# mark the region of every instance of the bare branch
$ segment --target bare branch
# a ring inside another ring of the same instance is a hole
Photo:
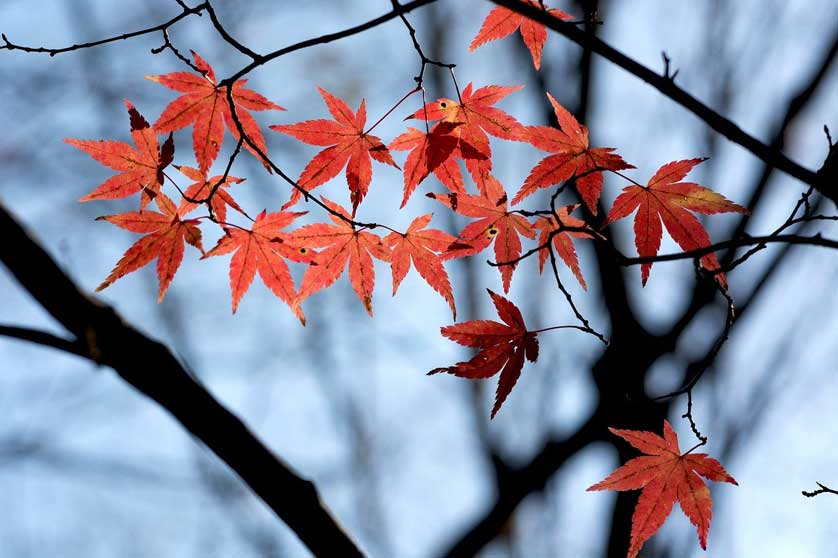
[[[808,491],[801,491],[802,495],[808,498],[814,497],[820,494],[828,493],[838,495],[838,490],[833,489],[826,486],[819,482],[816,482],[819,488],[816,490],[810,492]]]
[[[90,354],[88,350],[80,343],[76,341],[67,339],[39,330],[29,328],[5,325],[0,325],[0,336],[23,340],[33,343],[53,348],[79,356],[95,360]]]
[[[208,1],[191,8],[182,4],[183,11],[173,18],[163,23],[136,31],[125,33],[120,35],[85,43],[74,44],[66,47],[57,48],[35,47],[20,45],[11,42],[5,34],[0,34],[4,44],[0,46],[0,50],[16,50],[31,53],[45,53],[53,56],[64,53],[98,46],[106,44],[166,30],[179,21],[193,14],[200,15],[203,10],[209,7]]]

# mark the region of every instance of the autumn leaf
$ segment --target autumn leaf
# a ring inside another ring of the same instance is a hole
[[[80,140],[66,137],[65,142],[87,153],[98,162],[121,173],[107,180],[81,199],[82,202],[97,200],[124,198],[141,191],[141,208],[145,208],[152,199],[157,195],[164,180],[163,170],[172,162],[174,154],[174,145],[171,134],[160,148],[157,135],[145,119],[127,99],[125,103],[128,110],[131,129],[131,135],[136,148],[120,141],[106,140]]]
[[[677,501],[685,514],[697,529],[700,545],[706,551],[706,542],[712,516],[712,502],[709,489],[699,475],[713,481],[739,484],[724,469],[720,463],[706,454],[680,453],[677,436],[668,421],[664,420],[664,437],[650,432],[608,428],[612,433],[622,438],[646,455],[632,459],[620,467],[604,480],[589,487],[587,491],[610,490],[622,491],[642,489],[632,517],[632,527],[628,558],[634,558],[644,544],[663,524]]]
[[[539,190],[560,183],[576,176],[576,188],[585,204],[593,214],[597,214],[597,204],[601,195],[603,183],[602,170],[617,170],[635,168],[613,152],[614,148],[590,148],[587,128],[579,122],[547,92],[557,118],[560,129],[543,126],[527,126],[525,136],[528,142],[542,150],[554,153],[541,161],[531,170],[521,189],[512,200],[513,206]]]
[[[662,237],[661,220],[670,235],[684,251],[688,251],[702,248],[711,244],[710,236],[700,222],[690,211],[705,214],[712,214],[729,212],[750,213],[747,209],[696,183],[680,182],[693,168],[705,159],[693,159],[672,162],[662,166],[650,180],[647,186],[633,185],[627,186],[616,199],[604,225],[626,217],[638,208],[634,221],[635,243],[639,257],[648,257],[657,255]],[[719,269],[719,262],[713,253],[701,257],[701,266],[710,271]],[[652,263],[641,263],[642,285],[646,285]],[[718,273],[714,276],[723,288],[728,289],[724,273]]]
[[[227,99],[227,86],[218,86],[213,68],[195,52],[191,51],[196,66],[204,75],[185,72],[175,72],[163,75],[149,75],[144,77],[183,94],[168,105],[155,123],[154,128],[159,132],[171,132],[193,125],[193,149],[200,171],[207,171],[218,156],[223,140],[225,124],[235,139],[239,140],[239,133]],[[245,88],[246,79],[233,83],[232,94],[237,116],[246,135],[263,153],[267,152],[264,136],[250,111],[286,110],[255,91]],[[270,167],[245,141],[243,145],[256,156],[270,172]]]
[[[230,185],[242,182],[246,179],[230,176],[224,177],[220,175],[208,178],[206,172],[190,167],[174,165],[181,173],[194,182],[184,191],[182,200],[178,209],[179,214],[185,215],[195,209],[199,204],[188,200],[209,200],[215,220],[226,222],[227,206],[245,215],[244,210],[238,205],[227,190]],[[217,185],[217,189],[212,193]]]
[[[272,130],[290,135],[307,144],[327,146],[306,165],[297,182],[299,186],[309,191],[335,177],[345,167],[354,216],[357,207],[366,195],[372,178],[372,159],[399,168],[391,156],[387,148],[377,136],[365,133],[366,115],[365,99],[355,114],[343,100],[318,87],[320,93],[334,120],[319,119],[300,122],[292,125],[270,125]],[[289,202],[285,204],[284,209],[296,203],[301,198],[301,191],[295,189]]]
[[[281,212],[269,213],[262,211],[257,217],[250,231],[235,227],[224,226],[225,234],[214,248],[207,252],[206,257],[216,256],[235,252],[230,263],[230,282],[232,297],[232,311],[236,312],[239,302],[250,286],[257,272],[266,286],[279,298],[288,305],[304,326],[305,318],[296,301],[296,290],[285,259],[300,262],[311,263],[313,253],[306,248],[294,245],[290,234],[280,232],[305,212]]]
[[[521,312],[512,302],[490,290],[487,290],[503,323],[486,320],[474,320],[441,328],[442,335],[462,345],[481,349],[470,361],[460,362],[453,366],[433,369],[427,374],[448,373],[464,378],[475,379],[489,378],[500,371],[500,377],[490,418],[494,418],[519,378],[525,358],[534,363],[538,356],[538,347],[537,332],[527,331]]]
[[[455,158],[460,138],[452,133],[461,123],[439,122],[427,133],[409,126],[408,131],[394,139],[389,145],[389,149],[398,151],[411,150],[404,164],[404,194],[401,206],[402,209],[419,183],[432,173],[452,192],[465,193],[465,187],[462,174]]]
[[[312,260],[303,277],[296,304],[300,304],[305,299],[314,293],[330,286],[340,277],[348,263],[350,283],[370,316],[372,316],[372,297],[375,277],[372,257],[388,262],[390,261],[390,251],[378,236],[360,228],[356,229],[351,223],[334,215],[329,214],[334,225],[323,223],[306,225],[295,230],[289,237],[294,246],[307,249],[324,248]],[[320,198],[328,207],[345,218],[350,219],[347,210],[325,198]]]
[[[543,273],[543,267],[549,256],[549,249],[546,245],[551,235],[554,254],[558,256],[572,272],[584,290],[588,290],[581,271],[577,255],[571,237],[592,239],[592,234],[579,231],[560,231],[559,223],[563,227],[586,228],[586,222],[568,215],[580,205],[574,204],[557,209],[558,222],[555,216],[541,217],[533,224],[534,228],[540,231],[538,246],[545,246],[539,250],[539,273]]]
[[[513,86],[509,87],[493,85],[485,86],[473,91],[473,84],[469,83],[460,95],[461,102],[446,98],[441,98],[420,108],[408,118],[413,118],[432,121],[438,120],[452,124],[460,124],[450,133],[460,139],[453,154],[457,158],[466,160],[469,171],[477,182],[479,174],[492,171],[491,158],[492,154],[488,135],[508,140],[523,141],[525,129],[515,118],[493,105],[524,86]]]
[[[162,301],[163,297],[183,259],[185,242],[194,246],[204,253],[201,241],[201,231],[197,228],[198,220],[183,220],[173,201],[161,192],[156,195],[155,200],[162,213],[146,210],[99,217],[97,220],[105,220],[131,232],[145,234],[127,250],[107,278],[96,288],[97,292],[104,289],[120,278],[145,266],[153,260],[157,259],[157,272],[159,283],[159,293],[158,302]]]
[[[392,232],[384,238],[385,244],[392,249],[390,258],[393,283],[393,295],[395,295],[400,284],[409,270],[412,261],[415,268],[422,278],[447,301],[452,311],[454,319],[456,319],[456,309],[449,277],[444,268],[439,253],[445,252],[456,239],[452,236],[440,230],[424,228],[430,223],[432,214],[426,214],[413,220],[405,233]]]
[[[486,195],[451,194],[428,194],[428,196],[446,205],[461,215],[478,219],[465,226],[458,236],[456,243],[449,248],[444,257],[448,259],[474,255],[482,251],[494,242],[495,259],[498,263],[513,261],[521,255],[522,246],[519,234],[531,239],[535,238],[535,233],[527,219],[508,210],[507,197],[502,185],[491,175],[486,174],[483,181]],[[504,292],[508,293],[513,273],[517,263],[497,266],[502,278]]]
[[[470,44],[469,48],[472,52],[485,43],[506,37],[519,30],[526,46],[531,54],[536,71],[540,68],[543,47],[547,37],[547,31],[545,26],[505,7],[498,6],[493,9],[484,20],[481,28]],[[547,8],[547,14],[562,20],[570,20],[574,18],[566,13],[556,9]],[[526,4],[540,8],[546,8],[546,3],[530,0],[520,0]]]

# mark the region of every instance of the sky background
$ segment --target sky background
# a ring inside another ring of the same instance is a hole
[[[588,367],[600,351],[595,338],[570,330],[543,335],[540,362],[528,365],[496,420],[488,422],[495,380],[488,380],[476,415],[468,381],[424,374],[468,355],[438,332],[453,321],[446,303],[412,271],[392,298],[389,267],[376,263],[375,319],[369,319],[345,278],[305,302],[306,328],[257,279],[233,316],[230,311],[227,256],[201,261],[189,246],[183,264],[160,305],[153,265],[120,280],[99,295],[134,325],[170,346],[187,366],[271,448],[317,484],[328,507],[373,556],[425,557],[444,548],[493,501],[492,471],[481,457],[475,432],[484,429],[512,463],[523,463],[549,438],[573,432],[597,403]],[[44,348],[0,337],[0,552],[0,556],[306,556],[303,546],[240,481],[160,409],[127,386],[108,369]],[[838,261],[830,251],[795,249],[719,356],[716,377],[696,389],[696,418],[710,441],[706,451],[719,457],[741,486],[713,485],[714,517],[707,556],[761,557],[827,556],[838,536],[838,498],[802,498],[818,482],[838,484],[836,363],[838,359]],[[112,173],[62,141],[64,137],[129,140],[124,98],[153,121],[175,94],[142,76],[184,70],[172,53],[150,54],[162,38],[152,35],[57,57],[0,51],[0,87],[5,125],[0,141],[0,201],[24,222],[77,283],[92,292],[136,236],[93,218],[132,209],[137,200],[81,204],[76,201]],[[809,77],[838,26],[838,4],[833,0],[692,3],[638,0],[606,4],[600,37],[650,68],[660,69],[663,49],[679,70],[677,84],[714,107],[719,102],[717,85],[722,66],[732,73],[726,115],[750,133],[767,141],[790,96]],[[404,27],[397,19],[360,35],[278,59],[248,76],[250,86],[289,110],[258,114],[272,158],[293,177],[318,150],[266,129],[326,115],[317,85],[357,106],[365,97],[371,123],[411,89],[419,64]],[[664,162],[706,155],[709,132],[696,118],[636,78],[600,59],[593,65],[595,90],[588,119],[593,145],[614,147],[638,168],[631,175],[643,182]],[[611,446],[593,445],[574,457],[540,493],[526,499],[515,516],[511,546],[488,546],[486,555],[600,557],[613,494],[584,492],[618,465]],[[468,45],[491,6],[486,1],[443,1],[408,16],[426,44],[442,34],[445,60],[456,63],[458,83],[526,85],[499,105],[524,123],[543,124],[545,105],[515,36],[468,53]],[[153,25],[178,13],[174,0],[133,3],[7,0],[0,5],[0,30],[21,45],[63,46]],[[218,15],[235,36],[260,53],[366,21],[391,9],[387,0],[217,3]],[[443,188],[431,177],[400,212],[402,176],[397,170],[374,163],[372,187],[358,217],[403,229],[417,215],[434,212],[433,226],[455,233],[464,222],[422,194]],[[647,288],[640,289],[639,269],[629,269],[630,296],[648,328],[664,328],[684,305],[684,284],[694,279],[690,262],[655,264]],[[787,138],[786,154],[809,169],[819,168],[825,155],[824,123],[838,136],[838,73],[834,68]],[[549,274],[539,278],[534,257],[518,266],[509,295],[535,328],[572,322],[572,316]],[[719,138],[718,154],[689,177],[742,203],[762,164],[744,150]],[[189,18],[170,30],[176,46],[198,52],[225,78],[248,62],[221,41],[205,18]],[[235,188],[236,200],[252,214],[280,208],[290,190],[244,153],[232,173],[249,179]],[[648,391],[660,394],[677,387],[676,370],[711,343],[724,314],[709,312],[694,323],[689,346],[655,365]],[[0,322],[62,331],[0,267]],[[551,33],[542,62],[550,90],[562,103],[575,103],[577,92],[560,78],[576,64],[578,47]],[[494,140],[496,175],[513,193],[544,153],[528,146]],[[752,220],[751,234],[768,233],[784,220],[803,186],[776,172],[768,189],[775,203]],[[679,557],[703,556],[687,519],[677,510],[656,537],[672,543]],[[561,275],[594,327],[606,327],[596,287],[585,294],[562,267]],[[731,276],[731,293],[745,292],[771,258],[767,249]],[[415,95],[375,130],[386,143],[404,130],[402,119],[421,104]],[[463,267],[455,262],[448,267],[461,313],[467,307]],[[188,130],[175,133],[177,164],[193,165]],[[479,265],[477,291],[502,289],[497,270]],[[318,190],[344,205],[349,199],[342,174]],[[713,239],[725,239],[735,218],[717,215],[707,221]],[[495,318],[488,297],[478,293],[474,317]],[[603,201],[609,206],[624,184],[607,177]],[[624,253],[635,253],[628,221],[619,227]],[[594,273],[593,252],[578,244],[583,272]],[[689,425],[676,415],[670,417],[683,440],[690,440]],[[325,220],[321,211],[311,203],[303,223]],[[455,96],[450,80],[427,96]],[[228,133],[216,171],[234,146]],[[205,226],[204,247],[213,246],[218,234]],[[732,447],[725,445],[731,427],[743,430]],[[756,407],[763,409],[756,424],[741,418]],[[661,254],[678,249],[665,235]],[[834,225],[823,235],[838,238]]]

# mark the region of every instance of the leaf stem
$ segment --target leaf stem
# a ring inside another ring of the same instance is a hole
[[[421,90],[418,86],[407,93],[369,128],[365,131],[363,133],[364,136],[368,135],[374,129],[408,98]]]

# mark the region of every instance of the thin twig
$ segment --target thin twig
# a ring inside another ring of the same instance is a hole
[[[173,18],[163,23],[136,31],[125,33],[120,35],[94,41],[83,43],[74,44],[66,47],[54,48],[25,46],[16,44],[10,41],[4,33],[0,35],[4,43],[0,49],[21,51],[29,53],[45,53],[53,56],[64,53],[98,46],[114,42],[125,40],[144,35],[161,31],[164,31],[181,20],[191,15],[201,15],[202,11],[209,8],[208,2],[204,2],[192,8],[182,5],[183,11]]]
[[[838,490],[833,489],[826,486],[819,482],[816,482],[819,488],[813,491],[801,491],[802,495],[808,498],[814,497],[820,494],[828,493],[838,495]]]

